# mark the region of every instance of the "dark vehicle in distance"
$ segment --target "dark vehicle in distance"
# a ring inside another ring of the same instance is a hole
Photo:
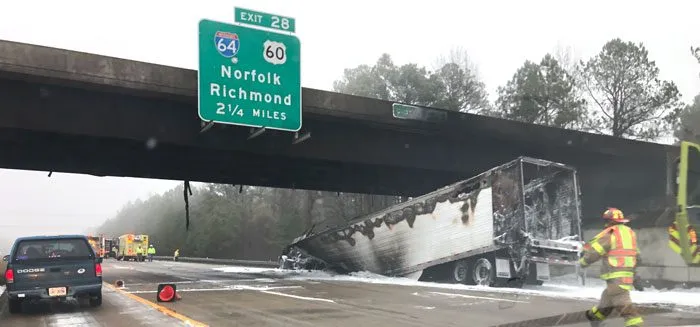
[[[86,236],[80,235],[62,235],[58,236],[38,236],[17,238],[14,243],[9,255],[2,258],[7,262],[7,268],[4,274],[8,299],[9,313],[20,313],[23,302],[34,303],[41,301],[64,301],[68,298],[82,299],[87,298],[91,307],[101,306],[102,300],[102,259],[97,255],[89,244]]]

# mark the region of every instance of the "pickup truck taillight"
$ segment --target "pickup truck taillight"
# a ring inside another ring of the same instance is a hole
[[[14,281],[14,273],[13,269],[9,268],[7,269],[6,269],[4,277],[5,277],[6,283],[13,283]]]
[[[102,268],[100,263],[96,263],[95,266],[95,275],[99,277],[103,276],[102,275]]]

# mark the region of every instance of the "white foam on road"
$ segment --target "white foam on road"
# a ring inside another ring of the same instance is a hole
[[[435,307],[433,306],[415,306],[413,307],[421,309],[430,310],[435,309]]]
[[[476,299],[487,300],[504,302],[521,303],[531,303],[527,301],[512,300],[510,299],[497,298],[491,297],[475,296],[457,293],[432,292],[429,293],[440,295],[443,295],[449,297],[467,298],[472,299]]]
[[[0,295],[1,295],[3,294],[5,290],[5,286],[0,286]]]
[[[71,326],[99,326],[100,322],[88,312],[76,312],[72,313],[57,313],[46,317],[45,322],[46,326],[56,327]]]
[[[320,271],[304,271],[284,270],[276,268],[242,267],[220,267],[212,269],[224,272],[237,273],[254,273],[266,275],[273,277],[283,277],[288,280],[313,281],[331,281],[354,282],[445,289],[483,292],[516,294],[532,296],[540,296],[597,301],[601,294],[605,285],[603,280],[588,278],[586,286],[579,285],[575,275],[568,275],[555,278],[541,286],[527,285],[523,289],[503,288],[495,288],[480,286],[473,286],[457,284],[444,284],[418,281],[407,278],[391,277],[365,272],[360,272],[343,275]],[[645,303],[649,304],[656,303],[696,307],[700,307],[700,289],[678,290],[667,290],[646,289],[642,292],[636,291],[631,292],[632,300],[636,303]]]
[[[274,268],[247,267],[241,266],[231,266],[229,267],[223,267],[213,268],[213,270],[230,273],[275,273],[284,274],[285,270]]]

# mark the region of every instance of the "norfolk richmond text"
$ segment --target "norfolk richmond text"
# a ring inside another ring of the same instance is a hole
[[[260,92],[252,91],[243,86],[235,87],[230,87],[224,84],[210,82],[210,95],[220,97],[258,102],[277,104],[281,104],[288,106],[292,106],[292,95],[288,93],[286,94],[279,94],[272,92]],[[235,69],[231,66],[225,65],[221,65],[220,73],[222,78],[235,79],[235,80],[248,82],[246,85],[254,86],[255,84],[281,86],[282,82],[279,74],[268,72],[260,72],[256,70],[245,70]]]

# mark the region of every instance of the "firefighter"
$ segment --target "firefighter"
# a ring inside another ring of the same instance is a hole
[[[147,248],[147,253],[149,262],[151,262],[153,261],[153,257],[156,253],[156,251],[153,245],[151,244],[150,243],[148,250]]]
[[[630,291],[633,287],[635,271],[638,259],[638,252],[635,232],[629,227],[625,225],[628,221],[620,210],[615,208],[608,208],[603,214],[603,218],[606,222],[606,228],[585,245],[583,255],[579,261],[581,267],[585,268],[603,258],[600,278],[606,281],[607,286],[601,296],[600,303],[585,313],[592,327],[601,326],[602,322],[615,310],[619,310],[620,314],[625,320],[625,327],[637,327],[643,325],[643,320],[630,298]]]
[[[135,253],[136,251],[137,261],[138,262],[144,261],[143,260],[143,250],[141,246],[136,246]]]
[[[174,252],[174,253],[173,257],[174,261],[178,261],[179,253],[179,249],[176,249]]]

